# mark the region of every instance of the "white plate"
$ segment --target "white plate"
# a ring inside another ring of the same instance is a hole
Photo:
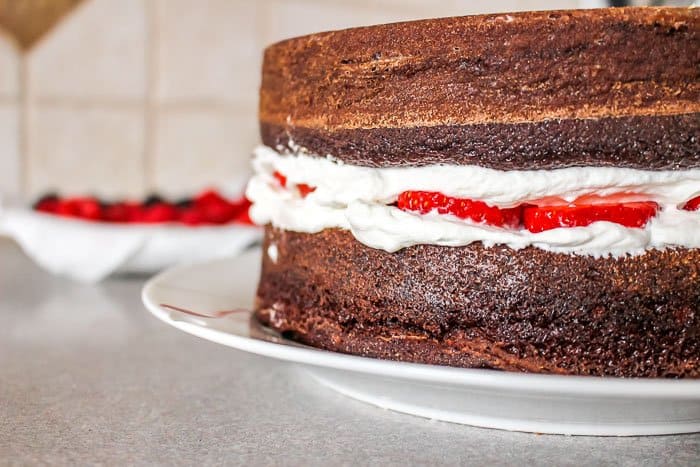
[[[606,378],[527,374],[404,363],[348,355],[320,350],[297,344],[258,324],[250,315],[259,269],[260,251],[257,247],[236,258],[218,260],[171,269],[150,280],[144,288],[142,297],[146,306],[156,317],[183,331],[217,343],[245,351],[303,365],[318,382],[343,394],[380,407],[433,419],[499,429],[544,433],[617,436],[700,432],[700,381]],[[182,309],[218,318],[200,318],[175,310]]]

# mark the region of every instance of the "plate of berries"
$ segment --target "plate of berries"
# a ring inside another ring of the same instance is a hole
[[[85,282],[97,282],[112,274],[151,273],[173,265],[235,255],[259,241],[261,230],[252,224],[248,215],[250,203],[243,195],[227,196],[215,189],[208,189],[192,197],[174,200],[152,195],[142,200],[104,200],[89,196],[62,196],[50,194],[41,197],[31,207],[18,203],[4,203],[0,209],[0,233],[14,238],[28,255],[48,271]]]

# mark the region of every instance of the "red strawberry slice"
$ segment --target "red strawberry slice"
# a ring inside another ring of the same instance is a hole
[[[284,175],[277,171],[276,170],[273,174],[274,178],[277,180],[281,187],[286,187],[287,178]]]
[[[304,198],[309,194],[314,191],[315,191],[316,188],[302,183],[303,184],[298,184],[297,187],[302,198]]]
[[[304,183],[300,183],[296,185],[298,190],[301,197],[304,198],[317,189],[317,188]],[[273,176],[278,182],[281,187],[285,188],[287,185],[287,177],[276,170],[273,174]]]
[[[700,196],[699,196],[690,200],[684,205],[683,209],[689,211],[696,211],[700,209]]]
[[[434,210],[441,214],[451,214],[461,219],[469,219],[475,222],[495,226],[517,227],[520,223],[522,209],[519,207],[503,209],[488,205],[484,202],[450,197],[438,192],[416,191],[405,191],[398,196],[397,203],[398,208],[407,211],[414,211],[425,214]]]
[[[530,232],[537,233],[560,227],[575,227],[586,226],[598,221],[607,221],[617,223],[627,227],[642,228],[658,212],[658,205],[654,202],[631,202],[633,203],[611,204],[547,206],[526,206],[523,210],[523,224]]]

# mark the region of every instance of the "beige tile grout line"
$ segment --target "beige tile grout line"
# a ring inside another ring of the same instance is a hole
[[[148,100],[146,96],[142,98],[117,98],[113,99],[101,97],[71,97],[49,96],[38,96],[33,99],[34,103],[40,106],[83,109],[106,108],[117,110],[142,110]],[[158,103],[155,97],[151,95],[151,100],[155,106],[172,110],[200,110],[218,112],[226,112],[244,107],[251,106],[250,102],[233,100],[225,101],[214,99],[185,99],[162,102]],[[0,96],[0,103],[14,103],[15,99],[7,99]]]
[[[29,130],[30,97],[28,65],[28,52],[24,51],[19,54],[18,78],[19,82],[19,96],[17,109],[18,113],[18,146],[18,155],[20,159],[18,166],[19,170],[18,190],[20,195],[25,198],[29,193],[30,180],[29,167],[30,167],[29,154],[30,143]]]
[[[111,110],[125,110],[140,109],[143,105],[143,98],[117,98],[70,96],[71,97],[57,96],[36,96],[33,100],[35,104],[41,106],[63,108],[88,109],[101,108],[107,108]]]
[[[147,192],[153,191],[155,184],[155,134],[157,112],[155,95],[158,73],[157,53],[160,46],[158,23],[158,9],[157,0],[145,1],[146,36],[145,53],[146,86],[143,106],[144,114],[144,142],[142,166],[143,174],[143,189]]]
[[[269,44],[268,42],[271,35],[270,32],[271,1],[261,1],[256,3],[256,36],[257,48],[260,52],[262,54],[264,50]],[[258,95],[255,100],[255,105],[253,110],[256,121],[258,120],[259,104],[259,87],[256,91]],[[262,69],[257,70],[259,74],[259,80],[261,80]],[[258,135],[258,141],[259,139],[259,122],[257,127]],[[259,65],[262,68],[262,60]],[[257,144],[262,144],[259,140]],[[262,83],[259,81],[258,86]]]
[[[256,35],[257,49],[261,51],[261,53],[268,44],[267,42],[270,36],[269,32],[269,15],[270,1],[263,2],[256,2]]]
[[[0,105],[6,105],[10,106],[19,104],[18,103],[19,97],[19,91],[18,94],[14,96],[8,95],[0,95]],[[20,74],[18,69],[18,76]]]

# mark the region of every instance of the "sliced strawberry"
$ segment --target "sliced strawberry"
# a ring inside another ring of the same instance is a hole
[[[284,175],[277,171],[276,170],[273,174],[274,178],[277,180],[281,187],[286,187],[287,178]]]
[[[525,206],[523,212],[523,222],[525,227],[534,234],[559,227],[575,227],[586,226],[598,221],[607,221],[617,223],[627,227],[643,227],[658,212],[658,205],[654,202],[635,202],[620,204],[572,205],[554,206]]]
[[[441,214],[451,214],[461,219],[469,219],[478,223],[483,223],[494,226],[504,226],[515,227],[519,225],[522,211],[520,207],[502,209],[488,205],[484,202],[450,197],[438,192],[416,191],[407,191],[400,194],[397,200],[397,205],[401,210],[414,211],[425,214],[434,210]]]
[[[302,198],[305,198],[307,195],[316,190],[316,188],[302,183],[303,184],[298,184],[297,187]]]
[[[700,196],[699,196],[690,200],[684,205],[683,209],[689,211],[696,211],[700,209]]]
[[[596,205],[625,204],[641,202],[648,202],[649,198],[649,195],[643,193],[625,192],[620,192],[614,194],[602,195],[595,193],[582,195],[576,198],[571,204],[580,205]],[[554,205],[565,205],[570,203],[565,201],[558,203],[551,203]],[[533,202],[531,203],[542,207],[542,204],[537,202]]]
[[[311,186],[303,183],[298,183],[296,187],[301,197],[304,198],[316,190],[316,187]],[[286,188],[287,186],[287,177],[281,173],[277,171],[273,172],[273,176],[277,181],[281,187]]]

